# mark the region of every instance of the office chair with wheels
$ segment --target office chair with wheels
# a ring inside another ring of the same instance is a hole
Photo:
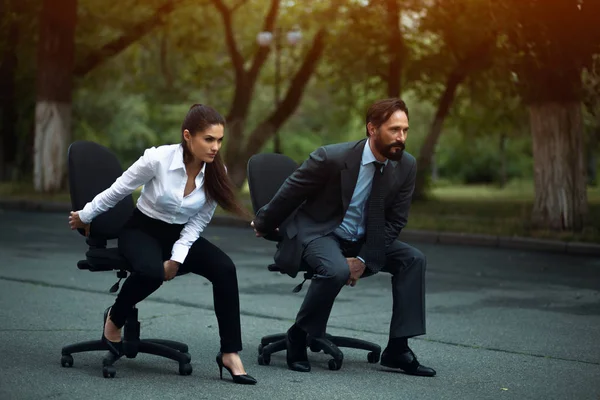
[[[247,167],[247,175],[252,205],[255,213],[263,206],[269,202],[289,175],[297,168],[297,164],[291,159],[285,155],[269,153],[255,154],[249,159]],[[329,370],[338,370],[342,367],[343,359],[343,354],[339,347],[355,348],[369,351],[367,359],[370,364],[379,362],[381,351],[381,347],[373,343],[358,339],[325,334],[323,338],[308,338],[307,345],[313,353],[322,351],[332,357],[328,363]],[[263,365],[269,365],[271,360],[271,354],[281,351],[286,349],[286,333],[280,333],[262,337],[258,349],[258,364]],[[313,272],[304,266],[300,268],[304,273],[304,280],[312,280]],[[277,242],[281,240],[280,234],[268,234],[265,239]],[[269,271],[284,273],[277,264],[272,264],[267,267]],[[302,283],[292,290],[298,293],[302,287]]]
[[[98,144],[87,141],[76,141],[68,148],[68,168],[71,203],[73,210],[80,210],[99,193],[109,187],[123,172],[117,157],[108,149]],[[133,198],[130,194],[113,208],[94,219],[91,224],[90,235],[85,239],[89,247],[86,253],[86,259],[78,261],[77,266],[80,270],[87,270],[91,272],[108,271],[117,271],[118,282],[109,290],[115,293],[118,289],[120,280],[127,277],[131,269],[126,260],[121,257],[117,247],[107,248],[107,241],[118,237],[120,231],[134,210]],[[137,307],[133,307],[130,311],[123,329],[123,341],[124,355],[128,358],[135,358],[138,353],[147,353],[171,359],[179,363],[179,373],[184,376],[192,373],[191,358],[186,344],[169,340],[155,339],[140,339],[140,326]],[[110,350],[100,339],[78,343],[62,347],[61,366],[66,367],[73,367],[73,353]],[[103,377],[112,379],[116,373],[115,362],[119,359],[110,352],[103,358]],[[85,235],[84,230],[78,230],[80,234]],[[98,336],[102,334],[99,329]]]

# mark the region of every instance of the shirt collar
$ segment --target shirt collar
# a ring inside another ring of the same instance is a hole
[[[361,164],[364,166],[377,161],[370,147],[370,138],[366,140],[362,156],[362,160]],[[388,160],[387,159],[382,163],[387,166]]]
[[[183,149],[182,144],[178,145],[173,158],[170,165],[169,170],[173,170],[182,169],[185,171],[185,165],[183,161]],[[200,172],[196,178],[197,179],[205,174],[206,164],[207,163],[203,163],[203,165],[200,171]]]

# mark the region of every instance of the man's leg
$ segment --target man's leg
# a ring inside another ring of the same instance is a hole
[[[305,249],[303,256],[303,261],[313,272],[313,277],[303,303],[297,315],[296,322],[287,332],[287,364],[290,369],[301,372],[309,372],[311,368],[307,358],[306,343],[307,333],[314,337],[324,336],[328,319],[336,297],[349,278],[349,268],[336,239],[331,236],[325,236],[311,242]]]
[[[413,375],[431,376],[435,375],[435,371],[430,368],[420,365],[407,343],[408,338],[424,334],[426,330],[425,323],[425,281],[426,259],[422,252],[406,243],[396,240],[386,249],[386,264],[382,271],[392,273],[393,312],[390,327],[389,343],[382,356],[381,361],[382,365],[394,368],[400,368]]]
[[[426,330],[425,321],[425,280],[426,258],[421,251],[396,239],[386,250],[386,264],[382,271],[392,273],[393,313],[390,328],[390,338],[411,337],[425,334]]]
[[[349,278],[349,267],[337,241],[333,236],[329,235],[312,241],[306,248],[303,255],[303,260],[314,272],[308,291],[296,319],[296,325],[313,337],[319,337],[324,335],[328,319],[336,297]]]

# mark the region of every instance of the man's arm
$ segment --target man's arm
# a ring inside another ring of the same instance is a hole
[[[328,168],[327,155],[326,151],[322,146],[311,153],[308,159],[295,171],[286,180],[270,202],[259,210],[254,221],[254,226],[257,231],[263,233],[269,233],[273,231],[297,208],[313,193],[320,188],[328,181],[332,168]]]

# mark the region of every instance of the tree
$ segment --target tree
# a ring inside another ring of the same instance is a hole
[[[82,77],[109,59],[117,55],[134,43],[138,41],[150,32],[164,25],[170,15],[179,8],[185,5],[191,4],[192,0],[164,0],[153,8],[149,9],[148,15],[141,18],[132,18],[131,15],[127,15],[120,28],[121,32],[116,38],[100,45],[99,48],[88,49],[76,62],[73,73],[77,77]],[[100,18],[100,15],[96,15],[97,20],[91,26],[96,36],[101,24],[106,18]]]
[[[459,87],[470,75],[489,67],[496,48],[496,33],[486,22],[488,15],[486,0],[438,0],[432,3],[420,24],[419,30],[423,36],[421,48],[430,50],[422,53],[411,67],[410,80],[416,82],[417,90],[421,92],[423,97],[437,96],[436,102],[437,107],[427,135],[417,157],[418,171],[413,199],[425,199],[428,179],[431,173],[431,167],[436,145],[442,133],[443,124],[450,111]]]
[[[600,54],[595,54],[592,63],[585,69],[583,77],[583,103],[589,117],[587,125],[588,127],[588,134],[586,146],[587,151],[588,179],[589,184],[595,186],[597,183],[597,158],[598,144],[600,141]]]
[[[38,25],[36,19],[39,15],[40,3],[34,0],[0,0],[0,181],[19,179],[27,168],[23,165],[31,165],[31,155],[20,150],[32,135],[30,127],[35,101],[33,94],[34,86],[32,82],[35,75],[34,67],[35,55],[36,40],[33,36],[25,33],[36,29]]]
[[[0,124],[1,128],[0,135],[0,180],[4,180],[11,177],[16,163],[16,155],[15,151],[17,144],[16,126],[17,120],[17,114],[15,100],[17,64],[18,59],[17,54],[17,45],[20,32],[16,9],[21,2],[17,0],[0,0],[0,14],[4,22],[0,31],[0,38],[5,38],[0,47],[0,99]]]
[[[242,53],[234,32],[234,14],[246,1],[240,1],[233,6],[229,6],[222,0],[212,0],[223,20],[226,44],[234,71],[235,83],[235,88],[232,102],[227,116],[229,137],[226,152],[229,174],[236,185],[240,188],[246,177],[246,163],[250,156],[260,150],[268,139],[273,136],[293,113],[299,105],[303,93],[324,51],[328,34],[326,25],[334,16],[341,2],[337,0],[333,0],[322,16],[324,21],[315,33],[302,62],[291,80],[289,87],[282,100],[275,110],[254,128],[249,134],[245,135],[246,124],[256,85],[259,74],[270,52],[269,47],[258,47],[247,67],[247,61]],[[276,24],[281,0],[271,0],[263,22],[262,31],[273,32]]]
[[[52,2],[45,0],[41,9],[39,29],[37,86],[37,96],[35,116],[34,162],[34,187],[36,191],[50,192],[58,190],[63,187],[66,170],[66,150],[71,137],[71,103],[74,78],[83,76],[109,59],[118,54],[152,30],[162,25],[168,15],[183,4],[188,4],[190,0],[167,0],[157,5],[148,17],[132,22],[128,13],[128,20],[122,32],[114,39],[90,51],[82,57],[76,59],[75,48],[75,28],[77,21],[78,0],[63,0]],[[96,24],[92,27],[97,31],[100,25]]]
[[[389,28],[387,43],[388,71],[387,74],[387,97],[400,97],[402,92],[402,75],[406,64],[407,48],[404,38],[401,26],[402,20],[402,16],[401,7],[408,2],[400,0],[383,0],[385,9],[385,14],[387,18],[386,24]]]
[[[35,118],[34,167],[34,186],[37,191],[52,192],[60,189],[65,176],[66,152],[71,130],[71,102],[73,79],[73,70],[75,54],[75,30],[77,10],[77,0],[44,0],[41,14],[40,23],[38,53],[37,94]]]
[[[518,80],[517,86],[524,103],[528,108],[533,145],[535,197],[531,223],[536,227],[555,230],[580,230],[585,226],[588,212],[585,169],[583,151],[582,90],[582,70],[591,63],[592,55],[599,50],[600,28],[596,20],[600,14],[600,2],[593,0],[505,0],[495,2],[495,22],[506,37],[505,45],[513,55],[513,68]]]

